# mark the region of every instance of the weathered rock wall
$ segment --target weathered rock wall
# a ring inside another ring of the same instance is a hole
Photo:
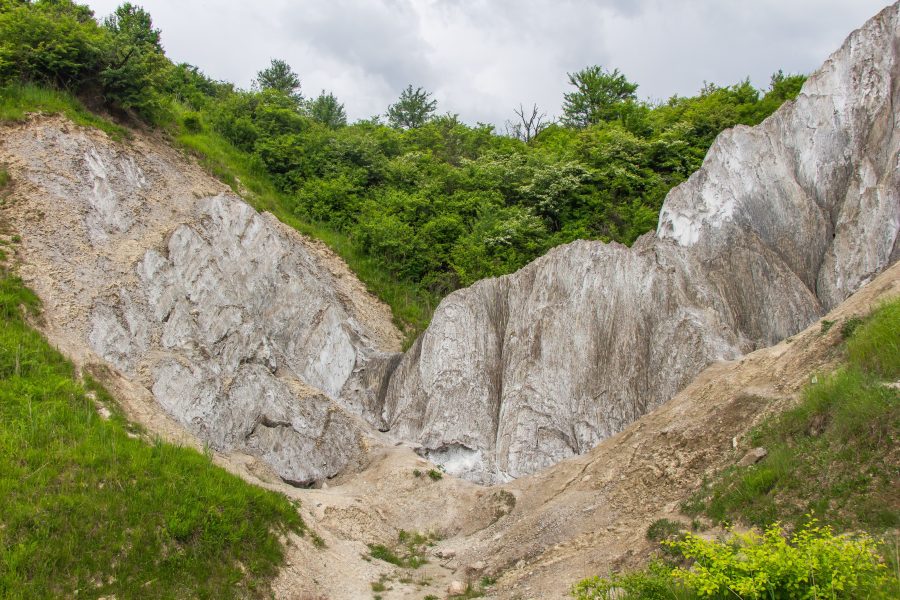
[[[53,117],[1,128],[0,157],[15,179],[11,201],[0,209],[23,239],[22,274],[44,300],[51,340],[62,341],[83,362],[104,361],[153,397],[179,423],[215,448],[258,454],[285,480],[302,484],[329,477],[362,460],[367,448],[383,439],[376,428],[421,445],[422,452],[455,474],[486,483],[524,475],[589,449],[677,393],[710,362],[736,357],[796,333],[900,257],[900,136],[895,128],[900,108],[900,10],[895,3],[859,30],[806,83],[799,97],[756,128],[738,127],[718,137],[701,169],[666,198],[657,233],[643,236],[633,247],[582,241],[557,248],[511,276],[486,280],[446,297],[431,325],[403,357],[388,309],[371,298],[339,259],[267,214],[260,214],[162,141],[137,134],[124,143]]]
[[[483,281],[445,298],[428,328],[392,374],[381,416],[393,434],[421,443],[422,452],[454,473],[486,483],[520,476],[584,451],[670,398],[711,361],[730,359],[798,332],[897,259],[900,222],[900,140],[895,125],[900,115],[900,19],[895,3],[854,33],[805,84],[799,97],[756,128],[738,127],[719,135],[700,170],[666,197],[657,234],[644,235],[631,249],[594,242],[578,242],[556,249],[511,276]]]
[[[284,479],[301,484],[332,476],[360,458],[373,433],[361,417],[368,405],[368,363],[380,365],[399,349],[399,333],[393,328],[387,308],[372,299],[338,259],[267,214],[260,214],[165,145],[141,138],[116,144],[100,132],[71,127],[62,118],[43,119],[5,129],[0,154],[12,171],[16,185],[13,203],[5,211],[23,238],[26,260],[21,271],[47,304],[48,317],[61,332],[147,389],[170,415],[215,449],[246,451],[260,456]]]

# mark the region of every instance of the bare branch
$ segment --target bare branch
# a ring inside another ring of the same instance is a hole
[[[527,113],[521,102],[519,108],[513,111],[517,117],[519,122],[515,123],[507,121],[506,126],[507,135],[518,138],[526,143],[530,143],[548,124],[546,119],[548,115],[540,111],[536,102]]]

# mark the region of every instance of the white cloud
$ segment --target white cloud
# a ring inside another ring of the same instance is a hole
[[[352,120],[383,113],[407,83],[433,91],[441,112],[457,112],[465,121],[501,124],[518,104],[536,102],[547,112],[558,115],[568,73],[593,64],[619,69],[640,85],[639,96],[657,99],[696,92],[705,81],[728,85],[749,76],[756,86],[765,86],[772,71],[809,72],[817,68],[848,34],[885,5],[885,0],[732,0],[259,0],[253,4],[240,0],[139,0],[163,32],[163,42],[171,59],[193,63],[209,75],[247,87],[255,74],[274,57],[286,59],[300,75],[307,95],[332,90],[345,105]],[[98,15],[109,14],[119,2],[115,0],[88,0]]]

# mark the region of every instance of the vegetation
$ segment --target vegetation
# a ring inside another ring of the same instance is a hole
[[[87,110],[83,104],[70,93],[43,86],[27,83],[10,83],[5,85],[0,85],[0,121],[23,121],[29,112],[41,112],[49,114],[63,114],[77,124],[102,130],[115,139],[127,138],[127,130],[116,124]]]
[[[720,599],[741,598],[745,600],[836,598],[890,598],[900,591],[900,582],[879,557],[876,543],[868,536],[835,536],[829,527],[819,527],[814,520],[789,538],[777,522],[762,533],[733,534],[726,540],[708,540],[687,532],[682,539],[668,543],[689,566],[672,566],[658,560],[643,571],[604,578],[596,577],[580,581],[571,591],[578,600],[685,599],[703,598]]]
[[[389,547],[381,544],[369,544],[369,557],[387,562],[402,568],[416,569],[429,561],[425,557],[425,549],[434,545],[437,536],[433,534],[424,534],[417,532],[408,532],[404,530],[399,530],[397,543]]]
[[[164,128],[198,156],[212,171],[261,208],[331,245],[373,291],[392,306],[396,319],[413,335],[425,327],[438,300],[449,292],[482,278],[512,272],[556,245],[582,238],[629,243],[653,228],[665,193],[697,169],[716,134],[735,124],[756,124],[797,93],[804,77],[775,74],[767,91],[756,90],[746,81],[725,88],[708,85],[696,96],[653,104],[636,100],[637,85],[620,73],[593,66],[568,76],[575,90],[565,96],[563,123],[547,125],[536,105],[530,115],[519,105],[523,127],[512,127],[511,136],[498,135],[489,124],[465,125],[453,114],[437,115],[437,104],[426,89],[407,87],[386,111],[388,126],[378,117],[348,125],[343,105],[325,90],[313,100],[302,97],[300,76],[279,59],[260,71],[251,92],[209,79],[192,65],[171,63],[165,56],[149,13],[127,2],[100,23],[88,8],[69,0],[0,1],[0,117],[20,119],[26,109],[64,112],[76,120],[116,131],[113,125],[86,112],[74,97],[94,109]]]
[[[661,541],[666,553],[677,555],[679,563],[656,561],[643,571],[582,581],[572,591],[577,598],[887,598],[900,596],[900,565],[896,556],[898,539],[879,541],[900,525],[900,500],[896,493],[900,469],[897,433],[900,429],[900,392],[895,385],[900,373],[900,298],[882,305],[867,318],[848,318],[841,323],[839,336],[846,348],[846,364],[835,372],[806,387],[799,405],[751,431],[751,445],[765,447],[769,454],[755,466],[729,468],[708,483],[682,507],[687,514],[704,515],[720,523],[740,523],[757,528],[746,534],[732,535],[727,541],[709,541],[685,531],[678,523],[663,519],[652,524],[647,532],[648,539]],[[835,536],[831,528],[869,532],[853,536]],[[823,335],[837,323],[827,322]],[[788,537],[782,524],[796,533]],[[820,527],[819,519],[832,525]]]
[[[283,557],[278,535],[288,531],[303,532],[304,526],[295,507],[285,497],[251,486],[213,465],[209,457],[190,449],[140,439],[140,429],[128,423],[107,393],[90,378],[79,384],[72,366],[25,322],[25,314],[37,319],[38,300],[19,280],[4,272],[0,278],[0,477],[0,598],[94,597],[105,596],[155,598],[171,597],[224,598],[262,595]],[[95,401],[113,413],[109,421],[100,418]]]
[[[817,378],[819,382],[808,386],[799,405],[751,432],[751,444],[767,448],[769,454],[761,463],[750,467],[732,467],[703,488],[683,507],[688,514],[704,514],[718,522],[738,521],[763,527],[777,520],[799,526],[810,512],[844,531],[862,529],[875,533],[900,525],[900,500],[896,493],[900,469],[897,433],[900,429],[900,390],[883,384],[900,378],[900,299],[878,308],[868,319],[848,319],[840,326],[843,332],[850,322],[852,333],[846,343],[847,365],[829,376]]]

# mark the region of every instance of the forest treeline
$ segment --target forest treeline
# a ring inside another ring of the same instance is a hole
[[[537,107],[520,106],[503,132],[489,124],[466,125],[454,114],[443,113],[428,91],[410,85],[381,116],[348,124],[343,105],[331,92],[306,97],[299,77],[285,61],[275,60],[260,70],[250,91],[212,79],[190,64],[176,64],[165,56],[160,35],[147,11],[127,3],[99,21],[89,8],[68,0],[0,0],[0,86],[35,84],[70,91],[90,107],[181,133],[217,136],[241,152],[250,169],[267,177],[278,190],[280,201],[296,218],[337,232],[393,278],[435,299],[484,277],[511,273],[556,245],[582,238],[629,243],[654,227],[664,195],[698,168],[717,133],[736,124],[755,125],[800,91],[804,76],[775,73],[767,90],[756,89],[748,80],[724,87],[708,84],[694,97],[674,97],[657,103],[639,100],[636,85],[616,70],[593,66],[567,76],[572,89],[563,98],[563,117],[550,123]]]

